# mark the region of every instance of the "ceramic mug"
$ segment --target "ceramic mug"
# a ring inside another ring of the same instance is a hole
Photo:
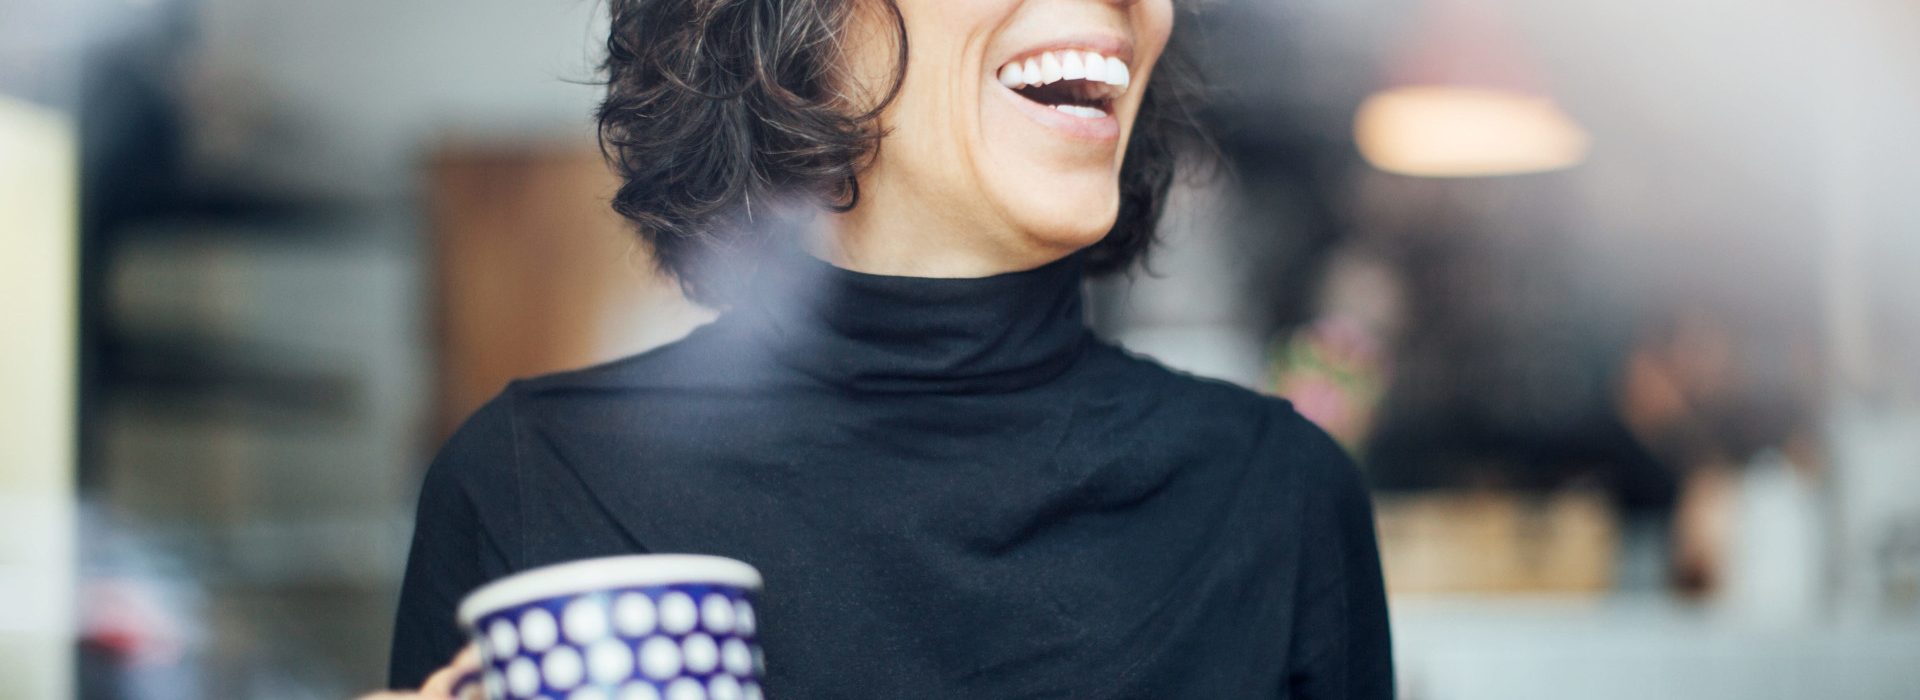
[[[547,566],[511,575],[478,588],[461,602],[457,617],[477,648],[481,668],[466,680],[479,682],[480,696],[492,700],[761,700],[764,659],[758,645],[754,599],[763,582],[758,571],[744,562],[716,556],[665,554],[606,557]]]

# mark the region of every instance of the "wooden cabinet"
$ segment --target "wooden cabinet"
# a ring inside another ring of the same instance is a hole
[[[435,350],[437,437],[444,439],[464,419],[512,379],[606,361],[675,339],[711,316],[681,299],[677,286],[657,275],[647,251],[608,204],[617,184],[592,146],[448,146],[438,149],[428,165]]]

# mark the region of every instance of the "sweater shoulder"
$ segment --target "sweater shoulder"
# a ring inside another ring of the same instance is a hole
[[[552,430],[567,431],[578,422],[566,419],[604,408],[603,400],[611,399],[623,405],[655,405],[649,397],[662,389],[704,381],[689,358],[712,354],[702,347],[715,344],[701,327],[684,337],[650,349],[586,367],[513,378],[464,419],[437,452],[427,477],[427,488],[455,486],[471,491],[480,484],[509,484],[523,466],[521,452],[538,437],[552,437]]]
[[[720,328],[711,322],[693,329],[682,337],[648,349],[587,366],[522,377],[512,382],[524,398],[537,399],[551,394],[577,390],[656,387],[684,383],[719,370],[718,364],[729,349]]]
[[[511,479],[517,462],[517,445],[514,389],[511,382],[463,420],[439,448],[428,468],[423,486],[423,494],[430,496],[437,492],[457,491],[470,499],[489,491],[488,486],[505,483]]]
[[[1290,401],[1284,397],[1259,391],[1227,380],[1204,376],[1171,367],[1155,358],[1104,339],[1096,339],[1089,354],[1092,374],[1100,381],[1115,381],[1155,394],[1159,400],[1177,402],[1185,407],[1200,403],[1215,411],[1228,411],[1234,415],[1260,419],[1278,415],[1296,414]]]
[[[1350,496],[1362,483],[1357,463],[1329,433],[1300,412],[1290,399],[1223,380],[1173,368],[1154,358],[1102,339],[1095,346],[1092,363],[1105,380],[1123,379],[1126,383],[1152,395],[1154,401],[1177,413],[1207,416],[1208,422],[1230,424],[1237,430],[1256,437],[1251,448],[1257,451],[1256,460],[1275,465],[1274,472],[1284,473],[1301,486],[1313,492],[1337,492]]]

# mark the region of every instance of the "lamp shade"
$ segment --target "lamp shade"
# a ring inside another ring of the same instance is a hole
[[[1363,157],[1373,166],[1389,172],[1422,177],[1475,177],[1553,171],[1583,162],[1590,147],[1590,135],[1545,92],[1533,59],[1499,14],[1482,0],[1428,0],[1411,38],[1389,63],[1386,86],[1363,101],[1354,118],[1354,138]]]

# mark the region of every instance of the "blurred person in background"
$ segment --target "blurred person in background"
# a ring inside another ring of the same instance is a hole
[[[440,698],[471,657],[445,665],[465,643],[453,615],[461,597],[486,581],[547,563],[614,554],[699,551],[742,559],[766,573],[760,628],[771,692],[788,697],[1012,697],[1016,696],[1392,698],[1394,692],[1386,607],[1367,491],[1341,446],[1284,401],[1172,370],[1090,334],[1082,317],[1082,279],[1128,269],[1146,253],[1182,147],[1197,142],[1191,76],[1179,58],[1172,0],[765,0],[719,4],[681,0],[613,0],[599,135],[622,184],[613,202],[691,299],[722,309],[720,318],[668,346],[596,367],[515,381],[465,422],[434,459],[424,485],[395,628],[390,684]]]
[[[1671,470],[1679,485],[1672,518],[1670,582],[1683,594],[1712,597],[1724,595],[1729,584],[1783,586],[1786,578],[1799,578],[1793,601],[1773,601],[1772,606],[1809,604],[1815,595],[1818,539],[1811,531],[1821,518],[1811,497],[1825,461],[1812,411],[1819,394],[1819,364],[1813,349],[1802,343],[1759,342],[1755,329],[1742,327],[1739,316],[1698,304],[1682,304],[1659,313],[1644,327],[1625,358],[1615,395],[1618,412],[1633,436]],[[1791,561],[1784,571],[1753,560],[1758,551],[1767,550],[1766,559]],[[1740,517],[1757,506],[1770,508],[1773,515],[1762,519]],[[1765,505],[1785,497],[1791,512]]]

